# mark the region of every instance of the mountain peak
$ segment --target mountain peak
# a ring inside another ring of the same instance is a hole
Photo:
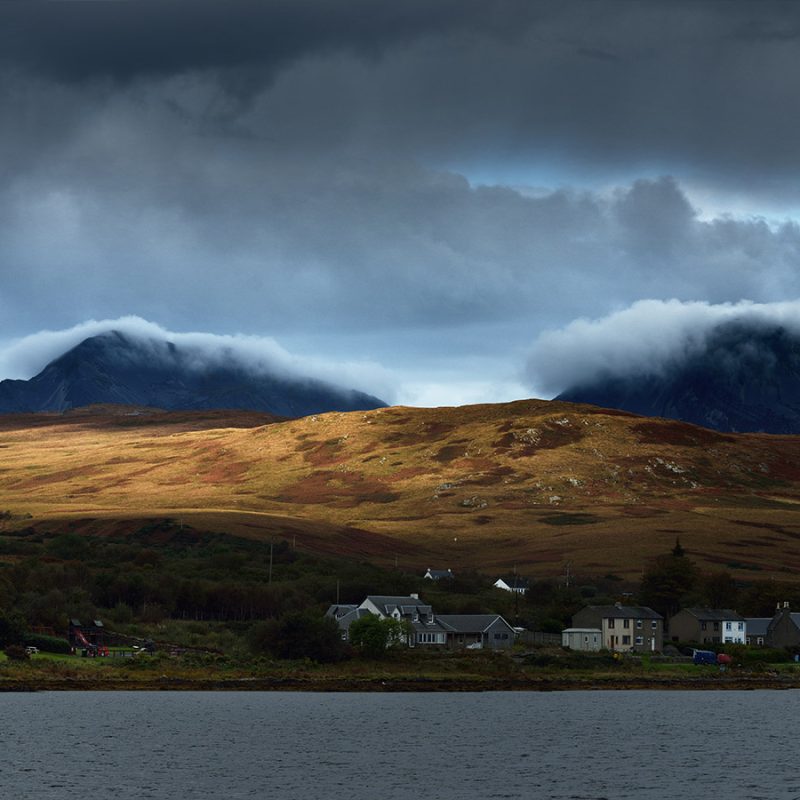
[[[114,329],[87,338],[49,363],[40,373],[27,381],[9,380],[0,382],[0,412],[62,411],[99,403],[125,404],[174,410],[237,409],[257,411],[290,417],[333,411],[362,410],[385,406],[378,398],[307,377],[287,375],[280,371],[256,371],[237,359],[205,358],[199,349],[180,348],[166,340],[135,337]]]

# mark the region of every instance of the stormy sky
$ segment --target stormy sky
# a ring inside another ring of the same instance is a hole
[[[0,377],[31,377],[54,344],[126,317],[142,330],[223,336],[305,368],[336,376],[396,403],[451,404],[551,395],[596,359],[646,361],[650,353],[619,342],[661,342],[681,337],[756,304],[761,315],[793,318],[800,285],[800,6],[784,2],[456,0],[327,0],[55,2],[0,2]]]

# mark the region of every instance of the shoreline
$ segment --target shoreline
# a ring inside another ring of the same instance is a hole
[[[688,678],[631,676],[607,677],[537,677],[488,679],[396,678],[312,678],[306,677],[184,678],[164,676],[145,679],[118,679],[96,680],[82,678],[58,677],[42,680],[15,678],[0,681],[0,692],[79,691],[292,691],[315,692],[469,692],[514,691],[548,692],[559,691],[694,690],[707,691],[800,689],[800,678],[793,676],[758,676],[733,675],[729,676],[701,676]]]

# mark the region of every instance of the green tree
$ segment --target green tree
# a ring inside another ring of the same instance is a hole
[[[248,633],[247,640],[253,652],[266,652],[283,659],[298,659],[307,658],[321,663],[338,661],[345,657],[345,648],[338,625],[334,619],[319,616],[315,611],[307,612],[292,612],[276,621],[266,621],[254,624]]]
[[[380,658],[385,656],[387,649],[399,645],[405,641],[408,633],[407,626],[398,620],[391,618],[382,619],[375,615],[368,614],[350,624],[349,635],[350,641],[365,656],[371,658]]]
[[[736,582],[728,571],[719,571],[704,576],[700,583],[700,589],[706,604],[711,608],[728,608],[737,609],[739,591]]]
[[[641,603],[652,608],[667,618],[675,614],[682,606],[682,601],[693,589],[697,580],[697,572],[694,562],[684,555],[673,554],[658,556],[643,575],[640,587],[639,598]]]
[[[24,620],[20,614],[13,612],[8,613],[0,609],[0,648],[22,643],[25,631],[25,624]]]
[[[90,550],[89,545],[85,538],[75,533],[68,533],[57,536],[46,543],[47,552],[58,558],[66,560],[81,560],[87,558]]]

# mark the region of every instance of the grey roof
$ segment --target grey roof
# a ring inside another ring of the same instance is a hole
[[[438,633],[447,632],[448,628],[440,623],[438,617],[434,622],[417,621],[413,621],[409,623],[414,632],[440,632]]]
[[[337,619],[357,609],[359,607],[354,604],[332,604],[326,612],[325,616]]]
[[[498,614],[491,614],[453,615],[441,614],[437,616],[439,622],[446,626],[449,631],[459,633],[482,633],[498,620],[513,630],[512,626]]]
[[[779,608],[770,621],[770,628],[777,624],[788,613],[791,622],[800,630],[800,612],[788,612],[788,608]]]
[[[746,619],[733,609],[716,609],[693,607],[695,608],[685,608],[684,611],[702,621],[743,621]]]
[[[619,618],[648,619],[663,620],[663,616],[648,607],[626,606],[618,604],[614,605],[594,606],[593,605],[587,606],[581,610],[589,609],[598,614],[603,618]]]
[[[349,628],[352,623],[371,613],[365,609],[361,609],[355,606],[337,605],[332,605],[326,613],[326,617],[332,617],[337,623],[341,631],[349,631]]]
[[[764,637],[766,636],[768,627],[773,618],[746,618],[746,633],[750,636],[759,636]]]
[[[400,614],[407,615],[415,612],[429,614],[433,608],[420,599],[409,596],[389,596],[371,595],[366,598],[364,602],[369,601],[389,616],[396,609],[400,610]]]

